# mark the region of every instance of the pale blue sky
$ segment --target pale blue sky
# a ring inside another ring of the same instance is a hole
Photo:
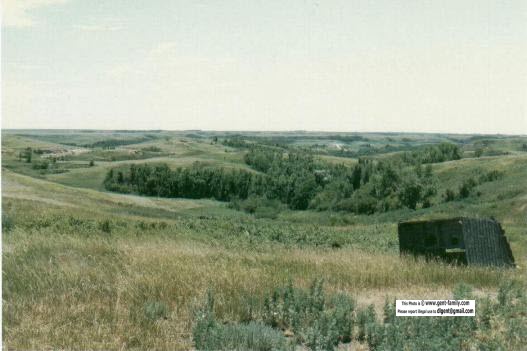
[[[500,133],[527,133],[527,2],[522,0],[370,1],[245,1],[2,0],[2,127],[7,128],[187,129],[248,130],[406,131]]]

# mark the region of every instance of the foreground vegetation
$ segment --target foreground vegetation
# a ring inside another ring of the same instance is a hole
[[[217,349],[221,348],[284,349],[295,347],[324,350],[348,344],[360,350],[443,349],[521,350],[527,339],[525,294],[527,245],[525,233],[527,202],[527,156],[517,138],[490,138],[485,147],[481,139],[437,137],[434,141],[456,143],[464,158],[430,164],[435,191],[428,207],[418,201],[415,211],[412,206],[376,207],[384,198],[378,198],[372,215],[331,205],[315,206],[317,197],[333,188],[324,183],[301,211],[285,198],[258,195],[214,200],[215,196],[192,196],[188,199],[142,195],[135,187],[126,194],[101,191],[111,169],[116,181],[120,170],[126,180],[132,167],[161,167],[167,172],[188,172],[194,168],[273,179],[268,171],[247,159],[253,144],[259,143],[252,155],[297,152],[311,160],[315,171],[322,164],[332,173],[334,166],[347,172],[365,166],[356,159],[326,158],[330,146],[319,146],[328,139],[274,138],[270,141],[249,133],[243,141],[251,145],[225,146],[221,135],[198,133],[192,137],[161,132],[143,140],[140,132],[110,138],[130,138],[141,143],[115,145],[115,149],[92,145],[105,139],[95,133],[82,133],[77,137],[36,136],[28,131],[22,136],[9,134],[3,137],[2,214],[3,236],[3,338],[7,349]],[[460,215],[496,217],[503,224],[519,268],[513,270],[458,266],[399,256],[396,229],[398,220]],[[453,293],[477,297],[477,318],[393,318],[393,299],[449,298]],[[407,143],[405,152],[428,150],[424,137],[393,136],[363,135],[377,149],[376,143]],[[55,161],[62,174],[33,168],[33,164],[80,146],[88,151]],[[370,162],[402,162],[394,169],[402,174],[416,168],[416,161],[400,161],[401,154],[376,153]],[[97,160],[89,164],[95,154],[108,156],[146,148],[157,155],[153,157]],[[496,156],[474,155],[476,146],[509,154]],[[52,151],[32,154],[31,163],[19,155],[28,148]],[[346,141],[350,148],[366,141],[353,138]],[[468,196],[461,196],[461,190],[471,177]],[[444,196],[449,189],[455,194],[451,200]],[[350,199],[358,190],[352,187]]]
[[[348,294],[336,293],[329,295],[324,291],[322,281],[314,281],[309,289],[297,289],[290,283],[284,287],[276,289],[261,301],[249,295],[244,301],[246,309],[237,322],[221,323],[216,320],[213,294],[209,292],[206,302],[197,312],[193,335],[196,347],[201,350],[247,349],[258,350],[293,350],[296,344],[304,345],[311,350],[334,350],[341,344],[364,342],[371,350],[471,350],[476,349],[509,350],[522,348],[527,337],[527,297],[524,284],[508,280],[500,286],[497,300],[486,297],[476,301],[479,311],[475,318],[467,317],[454,318],[442,317],[397,317],[395,303],[386,300],[381,318],[378,318],[374,305],[357,309],[354,301]],[[451,299],[475,299],[470,286],[459,284],[454,290]],[[285,329],[285,333],[277,332]]]

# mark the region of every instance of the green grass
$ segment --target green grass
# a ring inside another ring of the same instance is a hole
[[[503,178],[479,185],[480,196],[474,194],[464,200],[443,203],[438,195],[432,208],[414,211],[406,209],[366,216],[341,213],[284,210],[274,219],[262,218],[231,209],[225,203],[204,199],[199,200],[156,198],[102,192],[102,181],[108,169],[134,162],[166,162],[172,167],[184,166],[199,161],[226,167],[243,167],[243,151],[212,144],[206,138],[194,139],[175,133],[164,132],[161,137],[145,143],[124,146],[115,152],[156,146],[169,156],[110,162],[99,161],[91,168],[72,168],[86,161],[66,161],[70,168],[63,174],[41,174],[17,160],[18,151],[26,147],[66,149],[55,137],[33,138],[3,135],[2,185],[3,261],[3,339],[6,349],[191,349],[194,345],[192,334],[196,321],[196,314],[209,290],[214,290],[217,334],[242,344],[254,341],[263,346],[282,341],[283,332],[263,327],[260,320],[250,321],[248,308],[259,306],[275,290],[292,282],[295,287],[307,289],[315,279],[324,279],[327,294],[343,293],[354,297],[359,312],[371,304],[379,317],[386,299],[448,298],[459,283],[472,285],[475,296],[495,298],[503,281],[516,279],[525,285],[527,264],[527,154],[519,152],[506,156],[471,158],[434,165],[440,184],[440,194],[447,188],[455,188],[468,177],[492,170],[503,171]],[[458,266],[398,256],[397,221],[406,219],[460,216],[495,216],[502,223],[519,267],[513,270]],[[375,140],[411,138],[420,143],[427,142],[426,135],[389,135],[368,135]],[[508,327],[501,323],[502,314],[489,338],[502,340]],[[356,342],[356,347],[368,348],[365,341]],[[81,136],[79,140],[95,140],[96,136]],[[323,157],[333,163],[341,160],[337,157]],[[445,136],[429,138],[444,140]]]
[[[406,298],[441,297],[462,281],[485,293],[495,291],[503,279],[524,277],[524,269],[512,270],[454,266],[398,257],[394,224],[351,224],[343,225],[296,223],[257,219],[226,208],[216,215],[206,207],[218,208],[214,201],[200,200],[149,199],[72,188],[7,172],[4,176],[3,210],[12,222],[12,229],[4,235],[4,340],[10,348],[95,348],[114,349],[122,347],[184,349],[190,347],[194,309],[209,287],[218,292],[217,305],[219,316],[227,320],[236,320],[245,313],[247,295],[264,298],[262,294],[292,280],[296,285],[307,287],[314,279],[325,278],[329,291],[344,291],[357,297],[359,304],[374,303],[380,307],[386,297],[402,296]],[[166,305],[167,317],[153,320],[144,316],[145,305],[152,300]],[[342,239],[341,248],[332,248],[331,242]],[[104,221],[109,221],[109,232],[103,229]],[[204,212],[209,217],[200,218]]]

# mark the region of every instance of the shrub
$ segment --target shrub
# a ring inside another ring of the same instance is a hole
[[[496,170],[491,170],[493,171],[489,171],[480,175],[479,179],[478,179],[480,184],[487,182],[490,182],[501,179],[504,176],[503,172]]]
[[[303,342],[313,350],[331,350],[340,342],[347,342],[351,341],[353,326],[353,312],[356,304],[352,298],[344,294],[338,294],[327,296],[324,292],[322,280],[315,280],[308,291],[301,289],[294,288],[291,283],[284,288],[275,290],[271,295],[265,299],[264,308],[264,322],[271,326],[292,331],[295,335],[298,342]]]
[[[222,324],[217,321],[213,311],[214,301],[213,295],[209,292],[207,296],[207,301],[197,312],[193,335],[195,344],[198,349],[255,349],[260,350],[285,349],[291,346],[284,341],[284,335],[281,330],[287,331],[288,335],[293,337],[290,341],[307,346],[312,350],[333,350],[341,342],[350,342],[352,338],[355,302],[349,295],[339,293],[326,296],[322,280],[315,280],[309,289],[295,288],[291,282],[285,286],[274,290],[262,300],[251,298],[246,299],[250,306],[250,311],[245,311],[236,323]]]
[[[353,320],[352,316],[355,308],[355,303],[353,299],[348,295],[343,293],[339,293],[331,297],[330,303],[333,307],[332,318],[335,322],[335,328],[337,332],[337,336],[339,341],[346,343],[350,342],[352,338],[353,324]]]
[[[525,292],[525,285],[513,280],[501,284],[496,302],[488,297],[477,301],[478,310],[475,318],[465,317],[454,318],[442,317],[428,317],[424,318],[404,317],[395,317],[395,304],[386,303],[384,323],[376,323],[369,315],[368,310],[359,312],[359,338],[364,336],[371,350],[445,350],[449,351],[466,350],[522,350],[527,340],[527,319],[524,314],[527,309],[527,298]],[[458,284],[453,291],[453,299],[473,299],[472,288],[464,284]],[[499,330],[499,333],[493,334],[492,330]]]
[[[451,189],[446,189],[446,190],[443,196],[444,201],[447,202],[454,201],[456,198],[456,193]]]
[[[47,170],[49,167],[49,162],[46,160],[42,160],[44,161],[35,162],[32,164],[32,168],[34,169],[41,170]]]
[[[373,325],[376,321],[376,314],[373,305],[369,305],[367,309],[360,311],[357,316],[357,320],[358,330],[357,339],[360,341],[364,341],[370,333]]]
[[[324,291],[322,281],[316,280],[309,289],[296,288],[290,283],[283,287],[276,289],[265,298],[263,306],[258,306],[261,300],[251,300],[251,312],[244,314],[244,322],[238,321],[234,323],[223,324],[217,321],[214,315],[212,294],[208,295],[207,302],[197,315],[197,321],[194,328],[193,335],[197,349],[206,350],[220,349],[249,350],[259,350],[286,349],[292,347],[285,339],[280,329],[293,336],[292,340],[304,349],[317,350],[335,350],[340,342],[348,342],[354,339],[367,343],[370,350],[445,350],[449,351],[466,350],[521,350],[527,341],[527,297],[524,284],[517,281],[504,282],[500,287],[497,299],[486,298],[478,300],[476,318],[466,317],[453,318],[443,317],[396,317],[395,304],[386,301],[382,320],[378,320],[373,305],[357,311],[357,317],[354,319],[355,303],[347,294],[328,295]],[[453,289],[452,299],[474,299],[471,286],[461,283]]]
[[[351,212],[359,214],[373,214],[377,207],[377,200],[365,190],[361,189],[353,193],[353,195],[349,198],[344,199],[337,203],[336,208],[337,210]]]
[[[207,292],[207,300],[203,307],[197,311],[197,316],[195,325],[193,331],[193,340],[197,350],[247,350],[268,351],[293,349],[285,337],[281,332],[270,327],[260,322],[251,321],[247,323],[222,324],[217,322],[213,311],[214,305],[214,298],[212,292]]]
[[[413,178],[405,179],[402,183],[401,189],[398,194],[399,199],[403,205],[411,209],[415,210],[420,199],[423,191],[421,186],[415,177]]]
[[[461,283],[457,285],[456,285],[453,291],[453,299],[471,299],[473,298],[472,291],[472,287],[466,284],[462,283]]]
[[[100,221],[99,224],[99,229],[105,233],[111,233],[112,228],[111,227],[111,223],[107,218],[106,220]]]
[[[477,184],[473,177],[469,177],[471,178],[466,179],[459,188],[459,190],[458,197],[461,199],[469,197],[472,191]]]
[[[338,343],[338,333],[335,319],[323,312],[314,322],[312,326],[308,327],[305,333],[304,338],[306,346],[311,350],[316,351],[322,351],[333,350]]]
[[[195,346],[197,350],[243,350],[266,351],[293,350],[292,346],[281,332],[259,322],[250,322],[246,324],[241,323],[227,324],[220,324],[213,321],[207,328],[206,333],[200,332],[199,337],[194,337]]]
[[[165,303],[157,301],[149,301],[144,304],[144,314],[147,319],[151,321],[154,321],[162,318],[164,319],[168,318],[168,314],[169,310],[168,306]]]
[[[160,152],[162,151],[159,147],[155,146],[150,146],[148,147],[144,147],[141,149],[142,151],[151,152]]]

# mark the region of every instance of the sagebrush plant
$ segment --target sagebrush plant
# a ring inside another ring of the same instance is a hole
[[[384,324],[374,321],[368,332],[364,332],[369,346],[372,350],[445,350],[449,351],[466,350],[522,350],[527,343],[527,296],[525,292],[525,285],[517,281],[506,281],[500,287],[496,301],[488,297],[476,300],[476,317],[429,317],[425,318],[405,317],[395,317],[395,305],[388,303],[385,306]],[[462,283],[453,290],[452,299],[474,299],[471,287]]]
[[[367,339],[368,335],[371,335],[371,330],[373,326],[376,321],[377,316],[373,305],[370,305],[365,309],[360,310],[357,315],[357,338],[359,341],[363,341]]]
[[[293,346],[280,331],[272,328],[260,322],[252,321],[245,323],[230,323],[226,324],[218,322],[215,318],[214,311],[214,297],[212,291],[208,290],[206,303],[196,312],[196,321],[193,330],[193,338],[194,344],[197,350],[209,351],[220,350],[239,350],[270,351],[293,350]]]
[[[207,301],[197,315],[194,331],[194,340],[197,348],[207,350],[227,346],[233,349],[262,350],[248,342],[247,330],[260,325],[263,335],[275,335],[278,341],[285,335],[292,336],[291,341],[304,348],[319,351],[336,349],[340,343],[356,342],[366,344],[370,350],[390,351],[395,350],[440,350],[453,351],[462,350],[471,351],[476,346],[478,350],[521,350],[527,340],[527,298],[525,292],[525,285],[517,281],[507,281],[500,287],[497,300],[489,297],[477,299],[477,317],[397,317],[394,303],[386,300],[382,319],[378,318],[373,305],[356,310],[354,302],[348,295],[340,293],[327,295],[320,280],[315,280],[309,289],[296,288],[290,283],[282,288],[275,289],[264,301],[260,316],[255,313],[253,321],[222,324],[214,317],[212,294],[208,295]],[[461,283],[452,290],[452,299],[474,299],[473,290],[469,285]]]
[[[248,325],[264,325],[265,335],[271,335],[269,328],[279,333],[282,337],[286,334],[292,337],[291,342],[304,345],[313,350],[332,350],[341,342],[350,342],[352,338],[355,303],[353,299],[347,295],[342,293],[327,295],[324,290],[322,280],[315,280],[309,289],[295,288],[291,282],[281,288],[277,288],[264,299],[263,304],[253,316],[253,321],[237,321],[237,330],[245,330]],[[205,349],[211,345],[219,345],[219,334],[232,333],[235,327],[231,325],[227,328],[216,321],[213,308],[214,302],[213,294],[209,291],[206,301],[202,307],[198,310],[193,335],[195,344],[198,349]]]
[[[147,319],[151,321],[155,321],[159,319],[165,319],[167,318],[169,313],[169,309],[167,305],[163,302],[157,301],[149,301],[144,304],[144,314]]]

